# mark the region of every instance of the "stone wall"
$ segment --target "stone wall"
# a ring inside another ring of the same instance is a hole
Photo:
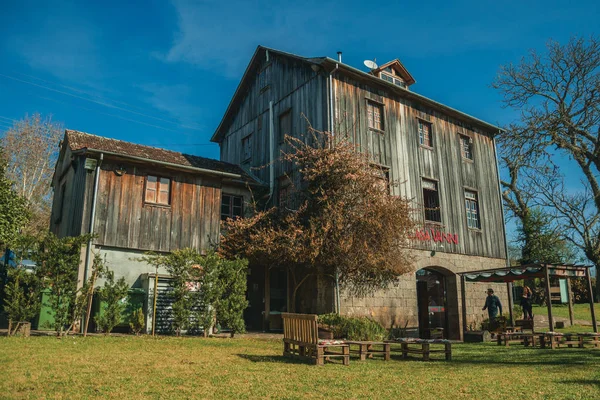
[[[448,337],[452,339],[462,339],[462,310],[460,277],[456,274],[462,272],[505,267],[507,262],[503,259],[498,259],[437,252],[432,256],[430,251],[415,251],[415,262],[413,271],[403,276],[394,284],[386,290],[378,290],[371,295],[360,298],[342,292],[341,299],[341,313],[350,316],[368,316],[377,320],[387,327],[396,326],[403,327],[407,324],[411,332],[418,334],[418,317],[416,271],[426,267],[439,272],[446,276],[446,287],[448,326]],[[508,314],[508,297],[506,284],[466,283],[466,295],[467,325],[472,324],[478,325],[482,320],[487,318],[487,311],[481,310],[485,302],[487,288],[491,287],[500,298],[506,314]]]

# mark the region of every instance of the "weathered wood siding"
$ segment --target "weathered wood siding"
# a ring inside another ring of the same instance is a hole
[[[82,222],[84,214],[86,185],[88,180],[88,176],[94,176],[84,168],[85,157],[80,156],[72,158],[71,150],[65,146],[61,152],[57,166],[53,184],[54,186],[54,192],[50,222],[50,231],[60,237],[69,236],[75,236],[85,233],[82,229]],[[65,188],[64,195],[64,199],[60,199],[63,194],[62,190],[63,184]]]
[[[274,158],[278,158],[285,146],[280,143],[279,116],[289,111],[291,118],[291,134],[298,136],[303,135],[307,132],[309,122],[316,129],[326,129],[327,113],[327,87],[325,77],[313,71],[309,65],[300,61],[273,55],[268,62],[264,60],[254,75],[255,79],[251,82],[244,98],[228,127],[220,146],[221,160],[237,164],[252,172],[264,182],[269,182],[269,168],[262,168],[270,163],[269,145],[270,123],[270,102],[272,102],[272,115],[274,146]],[[249,161],[243,159],[242,139],[252,133],[252,157]],[[286,172],[286,167],[276,162],[274,175],[276,179]],[[269,71],[266,80],[268,86],[264,86],[258,76],[266,67]]]
[[[374,163],[388,167],[391,180],[400,184],[393,188],[393,193],[413,200],[416,218],[424,222],[421,180],[427,178],[437,180],[441,207],[442,224],[428,224],[425,229],[458,236],[458,243],[414,240],[414,248],[495,258],[506,258],[502,214],[492,135],[496,132],[485,131],[467,118],[457,119],[440,110],[391,92],[385,86],[354,78],[339,70],[334,75],[334,129],[337,134],[347,133],[362,149],[371,153]],[[329,94],[326,74],[317,74],[308,65],[292,58],[276,55],[257,69],[233,115],[227,123],[226,132],[221,143],[221,160],[242,165],[247,169],[266,166],[269,162],[269,101],[273,102],[274,151],[277,157],[284,148],[279,142],[279,115],[291,109],[293,134],[297,136],[306,133],[305,115],[315,129],[329,130],[327,121]],[[481,229],[469,229],[467,225],[464,192],[466,188],[478,193]],[[382,104],[384,109],[384,132],[369,130],[367,116],[367,99]],[[433,149],[428,149],[419,145],[418,118],[432,123]],[[461,158],[459,133],[472,138],[473,162]],[[252,158],[248,161],[243,159],[242,139],[252,133]],[[262,88],[260,73],[270,63],[269,88]],[[269,167],[252,171],[264,182],[269,182]],[[274,176],[276,180],[286,172],[286,166],[276,162]],[[297,185],[298,176],[294,176]]]
[[[175,249],[189,247],[204,251],[218,242],[220,226],[221,184],[219,180],[175,171],[158,171],[135,166],[128,166],[124,175],[120,176],[115,173],[116,165],[105,161],[102,166],[96,208],[95,231],[98,236],[95,245],[154,251],[171,251]],[[171,197],[170,206],[144,204],[145,179],[148,174],[171,178]]]
[[[504,259],[505,255],[503,224],[492,132],[485,132],[471,125],[466,121],[459,121],[437,111],[402,97],[392,95],[385,91],[339,74],[334,81],[335,99],[335,117],[339,132],[347,132],[353,140],[372,155],[374,162],[390,168],[390,179],[400,185],[392,188],[394,194],[403,196],[412,200],[416,210],[416,217],[424,223],[422,178],[437,180],[441,209],[441,224],[428,224],[425,228],[458,235],[458,244],[446,242],[414,241],[415,248]],[[465,188],[477,191],[479,204],[481,229],[469,229],[467,225],[464,192]],[[384,116],[384,133],[369,129],[368,125],[366,104],[368,99],[383,104]],[[432,149],[421,146],[419,142],[418,123],[419,118],[432,123],[433,145]],[[459,133],[472,138],[473,161],[462,159]]]

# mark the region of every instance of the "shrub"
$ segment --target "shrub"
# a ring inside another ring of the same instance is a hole
[[[129,324],[131,330],[135,335],[139,335],[140,332],[144,329],[145,323],[145,316],[142,308],[140,307],[139,307],[132,312]]]
[[[123,299],[126,299],[128,294],[129,286],[123,277],[116,281],[115,280],[113,271],[106,271],[106,280],[103,287],[98,290],[99,298],[106,303],[106,307],[99,315],[95,317],[96,323],[103,332],[108,335],[114,327],[118,325],[121,320],[122,316],[127,304]]]
[[[37,275],[26,271],[20,268],[10,270],[8,274],[9,280],[5,287],[4,310],[10,322],[9,325],[8,335],[13,334],[11,327],[12,323],[17,323],[15,327],[15,332],[18,327],[18,322],[29,322],[36,316],[40,308],[40,281]]]
[[[367,317],[347,317],[336,314],[326,314],[319,317],[321,326],[332,331],[335,338],[344,338],[349,340],[366,341],[381,341],[388,337],[388,331],[379,323]]]

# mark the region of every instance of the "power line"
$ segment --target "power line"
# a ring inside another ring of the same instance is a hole
[[[140,124],[147,126],[152,127],[163,130],[178,133],[182,132],[179,130],[173,129],[161,126],[148,123],[141,121],[135,120],[118,115],[104,112],[97,110],[92,109],[75,104],[70,104],[63,101],[42,96],[36,96],[42,99],[51,101],[72,106],[89,111],[94,112],[113,117],[121,119],[127,121]]]
[[[53,85],[62,87],[72,91],[80,93],[103,100],[110,101],[110,102],[122,104],[133,108],[139,110],[143,110],[141,107],[128,103],[103,96],[98,95],[88,91],[80,89],[60,83],[47,80],[34,76],[18,72],[19,71],[13,71],[13,73],[46,83]],[[173,121],[173,123],[178,123],[177,121]]]
[[[199,128],[186,125],[180,124],[171,120],[169,120],[142,113],[125,108],[114,105],[101,101],[91,99],[71,93],[60,90],[43,85],[21,79],[13,76],[7,75],[0,73],[0,76],[9,79],[41,88],[47,90],[52,91],[64,95],[83,100],[104,106],[110,108],[112,108],[160,121],[175,125],[182,128],[186,128],[192,130],[200,130]]]

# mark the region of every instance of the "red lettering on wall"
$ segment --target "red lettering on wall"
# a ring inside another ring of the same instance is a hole
[[[422,241],[445,242],[453,244],[458,244],[459,242],[458,234],[446,232],[442,232],[438,230],[432,228],[428,229],[417,230],[415,233],[415,239]]]

